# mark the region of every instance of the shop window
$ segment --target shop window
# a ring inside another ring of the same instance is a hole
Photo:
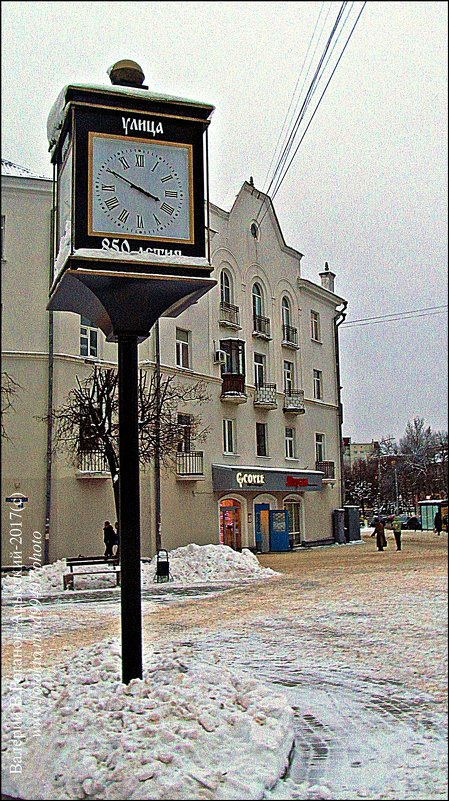
[[[284,501],[284,508],[288,513],[288,517],[289,535],[291,546],[299,546],[301,543],[301,506],[300,502],[290,501]]]
[[[234,499],[226,499],[220,501],[220,544],[225,545],[239,551],[241,550],[241,523],[240,525],[241,516],[240,512],[241,508],[240,502]]]

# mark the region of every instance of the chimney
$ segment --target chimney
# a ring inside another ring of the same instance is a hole
[[[334,291],[334,282],[336,274],[330,271],[329,267],[328,262],[325,262],[325,268],[323,272],[319,273],[321,280],[321,286],[325,289],[333,293]]]

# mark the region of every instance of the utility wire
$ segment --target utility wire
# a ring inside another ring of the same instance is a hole
[[[421,309],[410,310],[402,312],[397,312],[365,318],[361,318],[354,320],[349,320],[345,323],[342,323],[342,326],[345,325],[374,320],[379,320],[394,316],[399,316],[411,314],[413,313],[429,311],[437,309],[447,309],[449,304],[442,304],[436,306],[420,308]]]
[[[399,321],[413,319],[417,319],[423,317],[428,317],[433,316],[444,313],[442,309],[438,311],[427,312],[420,314],[414,313],[401,315],[387,319],[375,319],[351,323],[342,324],[340,327],[343,328],[347,328],[363,326],[377,324],[382,324]]]

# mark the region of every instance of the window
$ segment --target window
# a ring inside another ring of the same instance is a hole
[[[314,369],[313,371],[314,399],[323,399],[322,388],[322,372]]]
[[[245,341],[234,339],[220,340],[220,349],[224,350],[227,353],[226,364],[222,365],[222,373],[229,373],[235,375],[245,376]]]
[[[325,435],[321,433],[315,433],[315,450],[316,462],[321,462],[325,461]]]
[[[254,220],[251,224],[250,229],[252,235],[257,241],[260,237],[260,232],[259,225]]]
[[[0,256],[3,261],[4,258],[4,253],[5,231],[5,215],[1,215],[1,230],[0,251]]]
[[[321,341],[320,328],[320,316],[318,312],[311,311],[311,339],[317,341]]]
[[[253,317],[259,317],[263,316],[263,299],[261,287],[258,283],[253,284],[252,295]]]
[[[224,453],[231,454],[235,453],[235,434],[234,427],[235,425],[234,420],[228,419],[223,419],[223,449]]]
[[[284,509],[288,511],[288,516],[290,540],[291,545],[301,545],[301,506],[299,502],[291,501],[286,501],[284,504]]]
[[[267,430],[267,424],[256,422],[256,452],[257,456],[268,456]]]
[[[177,418],[177,422],[179,434],[178,446],[177,447],[178,452],[188,453],[192,451],[192,437],[193,419],[191,415],[178,413]]]
[[[80,355],[87,357],[98,357],[98,330],[90,320],[84,316],[80,316]]]
[[[285,430],[285,458],[296,458],[295,436],[295,432],[296,433],[294,428],[287,427]]]
[[[265,374],[266,366],[266,358],[264,354],[254,353],[254,380],[256,388],[263,387],[264,383]]]
[[[290,303],[287,297],[284,296],[282,299],[282,323],[284,327],[291,327],[291,312]]]
[[[232,304],[232,283],[230,275],[224,268],[220,275],[220,283],[221,303],[228,304]]]
[[[284,360],[283,375],[284,373],[284,392],[289,395],[292,393],[294,386],[294,364],[290,361]]]
[[[176,366],[182,368],[190,368],[190,353],[189,332],[181,329],[176,328]]]

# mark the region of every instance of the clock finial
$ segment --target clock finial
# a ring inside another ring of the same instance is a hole
[[[142,68],[136,62],[129,60],[120,60],[111,66],[107,71],[112,84],[140,88],[148,88],[143,86],[143,82],[145,78]]]

